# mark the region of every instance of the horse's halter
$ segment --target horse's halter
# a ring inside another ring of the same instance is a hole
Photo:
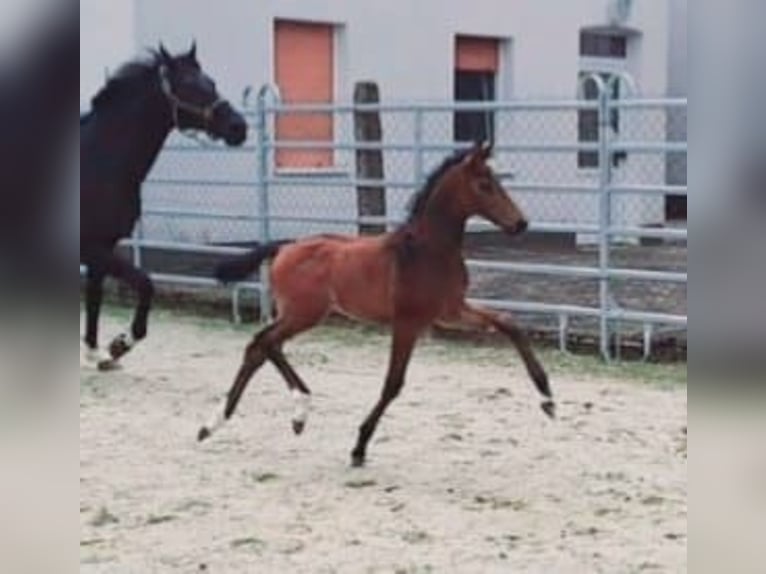
[[[173,124],[177,128],[182,131],[184,130],[179,121],[179,110],[187,112],[201,119],[206,130],[209,127],[217,107],[225,103],[225,100],[219,97],[209,104],[205,106],[199,106],[182,100],[173,92],[173,88],[169,76],[169,71],[166,65],[161,65],[159,69],[160,83],[162,91],[170,104]]]

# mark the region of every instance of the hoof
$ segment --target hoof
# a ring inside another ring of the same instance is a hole
[[[107,353],[97,348],[91,348],[85,347],[82,359],[84,365],[95,368],[99,371],[105,372],[120,369],[120,364]]]
[[[352,453],[351,458],[351,466],[354,468],[362,468],[365,464],[365,454],[360,454]]]
[[[305,421],[292,420],[292,428],[295,435],[301,435],[305,428]]]
[[[97,362],[97,369],[102,372],[107,372],[119,370],[121,366],[116,359],[103,359]]]
[[[132,348],[133,344],[128,335],[123,333],[113,339],[109,346],[109,353],[113,360],[116,361],[129,352]]]
[[[202,427],[199,431],[197,437],[198,442],[202,442],[203,441],[211,436],[211,434],[210,430],[206,427]]]
[[[555,412],[556,408],[553,400],[548,400],[541,403],[541,408],[546,415],[551,419],[555,420],[556,416]]]

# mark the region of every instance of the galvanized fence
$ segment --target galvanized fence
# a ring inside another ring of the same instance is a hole
[[[645,350],[648,354],[656,328],[686,329],[685,290],[687,278],[684,255],[683,269],[632,268],[615,262],[612,255],[643,240],[686,242],[687,228],[663,226],[665,195],[686,196],[685,99],[649,99],[632,96],[612,101],[612,90],[596,75],[597,96],[593,99],[467,103],[450,102],[393,104],[282,104],[274,90],[264,86],[255,105],[247,110],[252,132],[247,145],[235,150],[201,146],[176,137],[168,144],[144,188],[144,216],[130,244],[135,262],[141,266],[145,249],[216,255],[242,252],[240,244],[326,232],[356,233],[360,225],[378,224],[391,228],[403,220],[408,199],[446,154],[469,144],[454,141],[455,114],[473,113],[487,120],[495,143],[494,168],[531,220],[530,232],[569,233],[595,257],[586,264],[541,259],[520,261],[468,258],[470,272],[512,277],[539,276],[551,281],[588,280],[598,285],[594,304],[478,296],[473,301],[498,309],[554,317],[563,349],[572,318],[597,320],[601,354],[610,359],[622,324],[640,325]],[[615,286],[627,281],[651,284],[669,284],[683,287],[683,313],[632,307],[621,301]],[[308,122],[319,117],[330,126],[331,137],[314,139],[279,136],[278,121],[291,115]],[[232,289],[232,305],[237,317],[241,292],[257,291],[263,317],[270,313],[268,277],[263,270],[259,281],[240,284]],[[357,193],[358,188],[384,189],[386,211],[380,216],[358,216]],[[384,176],[373,180],[357,174],[354,155],[362,149],[382,152]],[[355,136],[354,117],[358,113],[378,114],[383,133],[380,141],[361,141]],[[186,272],[158,273],[154,279],[181,284],[214,285],[211,278]],[[481,233],[491,227],[482,221],[469,222],[469,232]]]

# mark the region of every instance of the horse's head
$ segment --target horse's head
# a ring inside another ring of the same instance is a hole
[[[170,105],[174,124],[178,128],[205,131],[212,139],[223,139],[228,146],[240,146],[247,138],[247,124],[243,116],[236,111],[229,103],[218,94],[215,83],[202,69],[196,57],[196,45],[192,45],[190,52],[177,56],[171,56],[161,44],[159,54],[159,71],[162,90]]]
[[[477,143],[474,148],[467,152],[456,168],[455,175],[461,178],[460,184],[454,188],[458,190],[458,201],[465,216],[469,217],[477,215],[486,219],[493,223],[509,234],[516,234],[524,232],[528,226],[528,222],[521,210],[515,203],[503,187],[492,169],[487,163],[487,159],[491,156],[492,150],[491,145]]]

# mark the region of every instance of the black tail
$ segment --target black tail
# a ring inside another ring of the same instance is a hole
[[[214,274],[219,281],[225,284],[245,279],[252,273],[258,269],[263,262],[276,256],[281,247],[292,242],[292,240],[281,240],[258,245],[249,252],[244,254],[233,257],[222,262],[216,266]]]

